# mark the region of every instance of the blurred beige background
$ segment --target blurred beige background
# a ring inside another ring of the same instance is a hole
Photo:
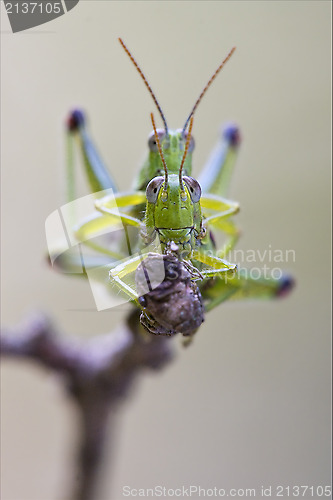
[[[217,139],[221,123],[232,119],[240,125],[244,139],[230,194],[242,204],[238,220],[244,234],[237,248],[295,250],[297,260],[281,265],[295,276],[298,286],[286,301],[224,304],[209,314],[190,349],[183,350],[177,337],[178,359],[162,373],[143,375],[131,398],[118,412],[114,448],[109,447],[104,484],[105,498],[122,498],[122,486],[139,487],[197,485],[207,488],[259,488],[264,486],[327,485],[330,479],[330,5],[329,1],[261,2],[195,1],[175,2],[82,1],[68,14],[44,25],[13,36],[1,2],[2,82],[2,324],[15,325],[35,308],[47,311],[61,329],[82,337],[109,331],[125,312],[112,310],[97,314],[88,284],[55,273],[45,265],[44,219],[63,203],[65,157],[64,120],[69,109],[81,105],[89,114],[92,134],[122,189],[127,189],[146,151],[146,139],[150,129],[149,113],[155,110],[150,97],[116,39],[121,35],[141,65],[159,99],[171,127],[181,127],[203,85],[232,46],[237,44],[237,51],[202,102],[197,112],[193,130],[197,145],[194,168],[197,174]],[[57,500],[64,499],[76,434],[74,413],[54,377],[33,365],[5,360],[2,367],[2,500]]]

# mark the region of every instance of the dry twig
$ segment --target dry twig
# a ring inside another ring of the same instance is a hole
[[[77,406],[81,432],[77,455],[79,474],[73,478],[73,492],[69,497],[78,500],[88,500],[96,497],[99,470],[101,465],[108,424],[108,416],[115,408],[119,400],[125,397],[133,381],[143,368],[159,369],[172,359],[170,338],[143,335],[139,321],[139,313],[134,311],[128,318],[126,323],[110,334],[98,336],[89,341],[84,342],[72,339],[57,333],[49,320],[43,315],[34,316],[14,331],[3,331],[1,337],[1,354],[10,357],[30,359],[62,375],[58,380],[63,380],[68,394]]]

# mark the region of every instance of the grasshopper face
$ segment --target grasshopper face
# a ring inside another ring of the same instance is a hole
[[[154,233],[157,232],[163,249],[169,244],[173,242],[179,247],[182,257],[189,255],[196,242],[196,239],[201,230],[201,223],[202,219],[201,215],[200,200],[201,190],[198,182],[194,179],[184,175],[183,182],[183,191],[179,183],[179,176],[171,173],[168,177],[167,185],[164,177],[156,177],[150,181],[147,187],[146,194],[147,198],[146,217],[146,227],[152,229]]]

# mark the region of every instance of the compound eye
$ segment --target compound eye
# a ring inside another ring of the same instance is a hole
[[[149,135],[148,142],[148,146],[150,151],[153,152],[158,152],[158,148],[156,140],[154,131]],[[165,131],[161,129],[157,129],[157,134],[159,138],[160,143],[161,145],[163,140],[165,137]]]
[[[192,202],[194,203],[199,202],[199,201],[201,197],[201,187],[198,181],[191,177],[187,176],[183,176],[183,180],[188,188]]]
[[[151,203],[156,203],[159,192],[161,187],[164,180],[164,177],[160,176],[152,179],[147,186],[146,191],[146,197],[148,202]]]

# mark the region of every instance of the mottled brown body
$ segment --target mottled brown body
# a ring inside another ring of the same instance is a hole
[[[154,261],[159,262],[163,258],[165,273],[165,277],[162,283],[152,290],[139,297],[139,302],[144,311],[141,314],[140,320],[143,326],[151,333],[158,335],[167,335],[171,336],[181,332],[185,336],[192,336],[200,326],[204,320],[204,309],[200,290],[194,281],[191,272],[186,268],[186,264],[178,259],[173,253],[164,255],[150,254],[138,267],[136,274],[136,282],[138,291],[149,284],[149,276],[151,268],[154,266]]]

